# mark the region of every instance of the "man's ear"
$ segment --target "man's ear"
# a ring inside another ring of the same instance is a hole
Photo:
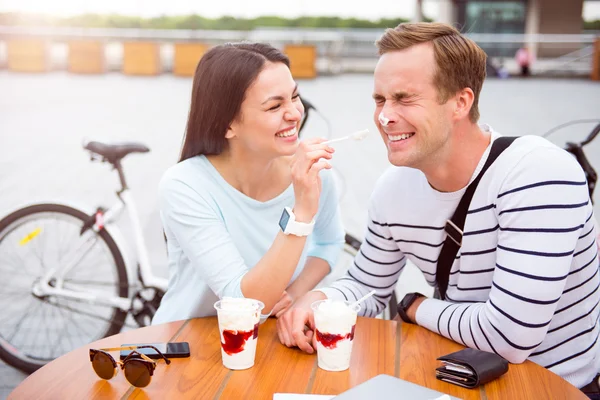
[[[474,93],[472,89],[467,87],[461,90],[456,96],[455,108],[454,113],[456,119],[462,119],[468,116],[474,101]]]

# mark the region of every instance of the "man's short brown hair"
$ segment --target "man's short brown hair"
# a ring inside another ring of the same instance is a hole
[[[393,51],[402,50],[418,44],[432,42],[436,64],[433,83],[437,88],[441,105],[450,98],[464,88],[471,88],[474,93],[474,99],[469,116],[471,121],[475,123],[479,118],[478,102],[480,93],[486,74],[486,54],[476,43],[464,36],[456,29],[450,25],[439,23],[403,23],[392,29],[387,29],[384,34],[376,43],[380,55]]]

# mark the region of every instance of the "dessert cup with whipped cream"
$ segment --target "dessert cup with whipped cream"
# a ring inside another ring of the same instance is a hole
[[[318,367],[324,370],[331,371],[342,371],[349,368],[357,315],[361,308],[359,304],[354,305],[350,302],[328,300],[315,301],[311,306],[314,312],[315,330],[317,349]]]
[[[241,370],[250,368],[254,365],[261,311],[264,307],[263,303],[254,299],[225,297],[216,302],[214,306],[217,311],[223,365],[227,368],[234,370]]]

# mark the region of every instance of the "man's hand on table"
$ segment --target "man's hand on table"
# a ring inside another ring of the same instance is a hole
[[[315,332],[314,315],[311,306],[313,302],[326,299],[325,293],[314,291],[306,294],[300,298],[286,311],[277,319],[277,330],[280,342],[288,347],[292,347],[296,346],[305,352],[311,354],[314,352],[315,344]]]
[[[287,291],[283,291],[282,295],[278,301],[275,305],[271,312],[271,316],[274,316],[278,318],[289,309],[289,307],[293,304],[294,300],[291,294]]]

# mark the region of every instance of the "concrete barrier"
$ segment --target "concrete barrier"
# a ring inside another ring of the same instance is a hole
[[[314,78],[317,76],[316,63],[317,54],[316,47],[311,45],[286,45],[284,48],[284,53],[289,57],[291,66],[291,72],[294,78],[305,79],[310,78]]]
[[[87,74],[101,74],[106,72],[106,64],[104,44],[102,42],[86,41],[72,41],[68,43],[69,48],[68,63],[68,71],[72,73]]]
[[[123,61],[122,72],[127,75],[157,75],[162,73],[162,66],[160,61],[159,46],[157,43],[151,42],[123,42]]]
[[[198,62],[204,54],[209,48],[208,45],[200,43],[174,43],[174,54],[173,71],[174,75],[188,77],[194,75]]]
[[[7,41],[7,65],[9,70],[17,72],[47,72],[50,68],[49,47],[46,40],[42,39],[11,39]]]

